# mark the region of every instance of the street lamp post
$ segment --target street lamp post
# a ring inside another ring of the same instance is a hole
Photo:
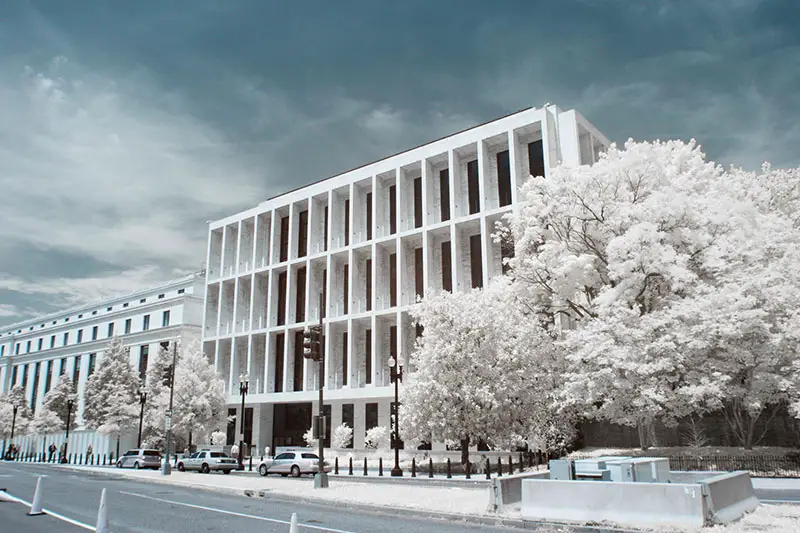
[[[399,460],[399,447],[400,443],[399,422],[399,383],[403,378],[403,364],[390,357],[388,362],[390,369],[390,379],[394,386],[394,405],[392,410],[394,417],[394,466],[391,471],[391,477],[403,477],[403,471],[400,467]]]
[[[13,445],[15,426],[15,421],[19,406],[17,405],[13,405],[13,409],[12,422],[10,440],[9,447],[9,451],[12,449]]]
[[[162,465],[162,475],[171,475],[171,466],[170,461],[171,449],[171,434],[173,409],[174,387],[175,370],[177,358],[177,340],[172,342],[173,352],[173,358],[169,376],[170,392],[169,408],[165,416],[166,428],[165,459]]]
[[[144,382],[140,386],[138,391],[140,404],[140,418],[139,422],[137,444],[137,448],[141,448],[142,435],[143,423],[143,418],[144,408],[146,403],[147,397],[147,393],[146,388]]]
[[[242,399],[241,408],[241,422],[240,426],[241,438],[239,442],[238,465],[238,470],[243,471],[244,469],[243,459],[244,453],[245,419],[245,401],[249,388],[249,377],[247,373],[240,374],[239,391]]]
[[[71,413],[74,403],[74,399],[68,399],[67,402],[68,411],[67,412],[66,431],[66,435],[64,445],[64,450],[63,455],[61,459],[61,463],[68,463],[68,447],[69,435],[71,420]]]

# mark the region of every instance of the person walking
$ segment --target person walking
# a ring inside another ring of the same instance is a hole
[[[48,449],[49,453],[48,462],[53,462],[55,453],[57,450],[57,448],[54,443],[51,443],[51,444]]]

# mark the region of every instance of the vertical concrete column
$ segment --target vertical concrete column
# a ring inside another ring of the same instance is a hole
[[[422,196],[423,210],[422,241],[423,267],[423,292],[425,297],[428,296],[430,284],[429,250],[429,237],[428,226],[432,221],[429,203],[429,177],[431,173],[430,165],[427,159],[423,159],[421,163]]]
[[[518,202],[519,198],[519,188],[522,184],[520,172],[519,151],[519,146],[517,136],[513,129],[508,132],[509,163],[510,167],[510,181],[512,200],[512,208],[515,213],[519,210]]]
[[[479,173],[479,191],[480,207],[479,211],[486,211],[488,205],[489,189],[487,181],[490,170],[490,166],[487,159],[488,149],[484,140],[482,139],[476,142],[477,148],[477,157]]]
[[[456,210],[457,206],[456,198],[460,196],[460,182],[458,178],[459,172],[458,166],[459,162],[454,150],[450,149],[448,151],[448,171],[450,194],[450,217],[451,225],[458,215]]]
[[[333,362],[331,351],[334,345],[331,341],[329,318],[330,316],[330,302],[332,298],[333,281],[336,274],[332,271],[333,263],[331,254],[329,252],[326,256],[326,263],[327,277],[324,281],[326,285],[327,302],[323,302],[326,308],[324,324],[324,342],[325,346],[324,353],[325,362],[324,364],[325,374],[322,378],[326,388],[331,389],[334,381]],[[333,191],[328,191],[328,212],[329,218],[328,223],[329,227],[328,236],[328,248],[330,251],[331,236],[333,232],[333,226],[331,222],[333,213]]]

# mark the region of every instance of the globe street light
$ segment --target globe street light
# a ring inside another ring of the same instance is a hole
[[[390,357],[388,362],[390,370],[390,379],[394,386],[394,402],[392,411],[394,416],[394,466],[391,471],[391,477],[402,477],[404,471],[400,468],[399,461],[399,448],[400,444],[399,423],[399,383],[403,378],[403,366],[402,362],[398,363],[394,357]]]
[[[247,373],[240,374],[239,390],[242,398],[241,411],[241,422],[240,426],[241,434],[241,438],[239,444],[238,470],[244,471],[243,457],[244,451],[245,417],[245,400],[249,387],[249,377]]]
[[[143,423],[143,418],[144,408],[146,403],[147,397],[147,391],[144,382],[140,386],[138,392],[139,396],[140,408],[140,416],[138,432],[137,444],[137,448],[141,448],[142,435]]]

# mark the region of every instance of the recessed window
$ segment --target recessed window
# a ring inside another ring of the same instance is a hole
[[[106,309],[107,313],[108,312],[112,311],[113,307],[114,306],[108,306]]]
[[[64,319],[64,322],[68,322],[69,321],[69,317],[68,317]]]
[[[29,331],[32,331],[34,329],[32,325],[30,328],[29,326]]]
[[[43,346],[43,338],[39,338],[38,341],[38,350],[41,351]]]
[[[92,314],[93,316],[97,315],[97,312],[99,311],[95,310],[91,312],[93,313]]]
[[[123,308],[127,308],[129,306],[129,302],[128,304],[127,302],[123,304]]]
[[[79,319],[83,317],[83,314],[79,314],[77,318]]]
[[[159,294],[158,297],[158,299],[163,299],[165,296],[165,294],[161,293],[163,294]]]
[[[50,338],[50,348],[54,348],[55,347],[56,337],[57,336],[53,335]]]
[[[69,332],[65,332],[63,335],[63,346],[67,346],[69,341]]]
[[[26,344],[26,353],[30,353],[31,349],[31,342],[29,339]]]
[[[83,338],[83,331],[81,328],[77,333],[77,341],[76,341],[78,344],[82,342]]]
[[[40,325],[40,328],[44,328],[45,326],[44,322],[43,324]]]
[[[114,323],[112,322],[108,324],[107,338],[108,337],[112,337],[114,333]]]
[[[170,324],[170,312],[171,311],[167,310],[163,312],[162,317],[162,327],[168,327]]]
[[[93,326],[92,331],[92,340],[97,340],[98,336],[98,326]]]
[[[131,331],[131,319],[126,319],[125,321],[125,325],[124,330],[125,334],[129,334]]]
[[[150,315],[144,315],[143,320],[143,331],[145,331],[149,329],[150,321]]]
[[[52,325],[56,325],[56,321],[54,321],[56,320],[52,321]]]
[[[143,298],[139,300],[140,305],[141,303],[145,303],[146,302],[146,298]]]
[[[185,293],[185,289],[179,289],[177,292],[177,294],[183,294]]]

